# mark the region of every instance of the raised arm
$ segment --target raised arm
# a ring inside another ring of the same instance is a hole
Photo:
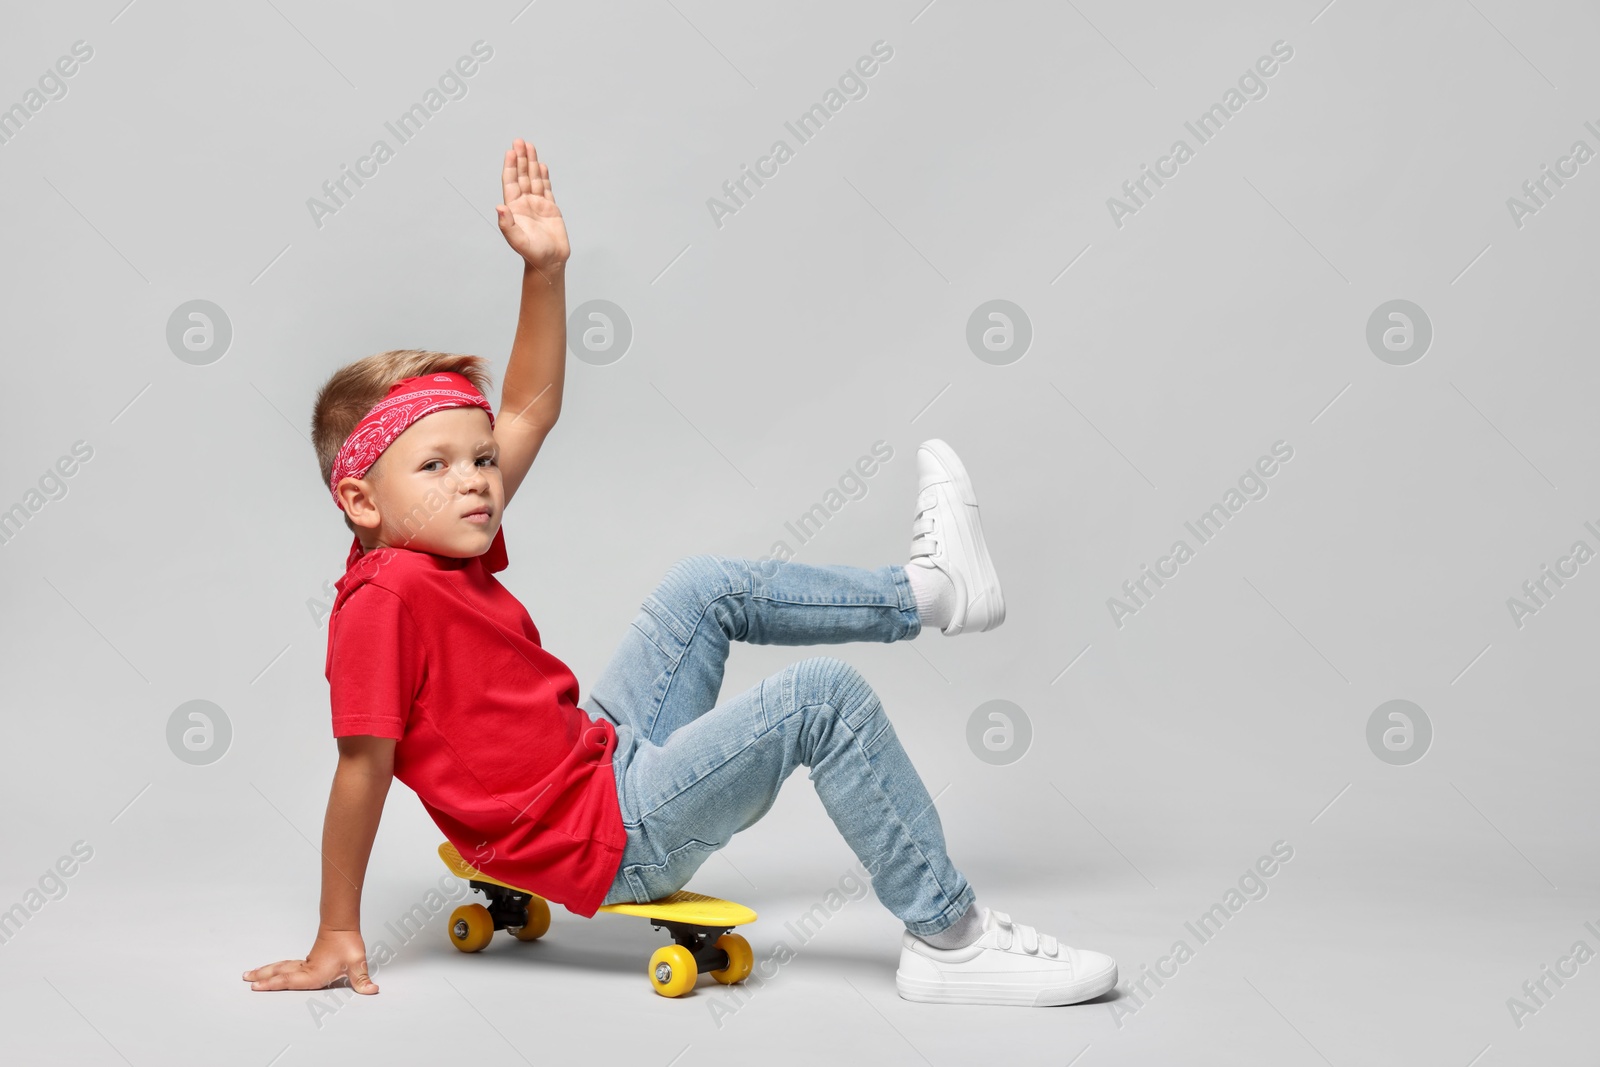
[[[518,323],[502,387],[501,403],[494,430],[507,505],[528,472],[544,440],[559,416],[564,382],[566,339],[565,265],[571,251],[561,213],[554,202],[546,165],[538,160],[534,146],[518,138],[505,156],[503,174],[505,204],[497,206],[497,220],[506,241],[524,260]]]
[[[385,799],[392,780],[394,740],[368,736],[349,736],[338,739],[340,755],[325,818],[322,848],[321,919],[314,943],[305,960],[285,960],[243,973],[253,990],[319,989],[346,975],[352,988],[360,994],[378,993],[378,987],[371,979],[360,929],[361,888]]]

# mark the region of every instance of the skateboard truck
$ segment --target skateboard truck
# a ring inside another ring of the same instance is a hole
[[[709,927],[674,921],[651,922],[655,929],[666,929],[676,945],[681,946],[688,951],[699,971],[714,973],[727,970],[730,964],[729,955],[719,944],[720,940],[730,927]]]
[[[477,880],[469,880],[469,886],[485,894],[489,901],[487,909],[495,931],[508,929],[516,931],[538,924],[540,908],[532,903],[536,899],[533,894],[510,889],[501,885]],[[452,937],[458,940],[466,938],[469,932],[464,919],[457,919],[452,925]],[[541,935],[548,927],[549,918],[548,905],[540,899],[543,909],[543,920],[539,933],[522,940],[531,940]]]

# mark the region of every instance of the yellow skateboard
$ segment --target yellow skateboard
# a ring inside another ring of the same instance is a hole
[[[666,928],[675,943],[657,949],[649,961],[649,978],[655,993],[675,998],[692,990],[702,969],[722,984],[741,983],[751,972],[754,954],[745,938],[729,929],[756,920],[756,912],[738,903],[681,890],[649,903],[602,905],[598,911],[643,916],[657,929]],[[547,931],[551,920],[548,902],[538,895],[488,876],[467,863],[454,845],[446,841],[437,851],[449,870],[489,898],[488,907],[477,903],[461,905],[451,914],[447,931],[456,949],[469,953],[484,950],[497,930],[506,929],[520,941],[535,941]]]

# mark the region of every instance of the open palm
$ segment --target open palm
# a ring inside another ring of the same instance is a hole
[[[560,268],[570,255],[570,247],[562,215],[553,198],[547,166],[538,160],[535,147],[518,137],[505,155],[503,173],[504,203],[496,208],[499,227],[509,245],[531,266],[542,271]]]

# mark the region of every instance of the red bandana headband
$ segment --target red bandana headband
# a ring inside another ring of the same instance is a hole
[[[464,376],[455,372],[443,372],[402,379],[391,386],[386,396],[363,417],[341,446],[332,469],[329,487],[338,505],[337,485],[346,477],[363,478],[385,450],[408,428],[426,415],[453,408],[478,406],[488,413],[492,429],[494,422],[493,410],[480,391]]]

